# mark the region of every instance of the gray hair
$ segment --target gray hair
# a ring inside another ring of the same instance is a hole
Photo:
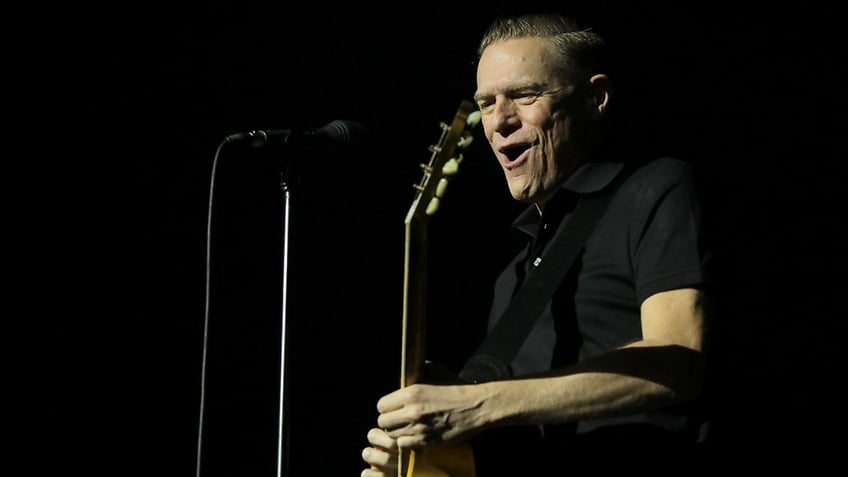
[[[487,47],[495,43],[521,38],[545,38],[549,39],[554,52],[559,57],[560,73],[564,79],[570,82],[579,82],[598,72],[604,67],[605,41],[601,35],[590,29],[581,29],[574,19],[556,14],[539,13],[495,19],[481,39],[477,52],[479,58]]]

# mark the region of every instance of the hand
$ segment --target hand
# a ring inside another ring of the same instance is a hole
[[[371,446],[364,449],[362,453],[363,460],[372,467],[362,471],[361,477],[396,477],[398,473],[397,469],[398,459],[398,450],[396,441],[387,434],[384,430],[377,428],[373,428],[367,433],[367,438]]]
[[[479,414],[484,400],[479,391],[480,385],[439,385],[413,384],[382,397],[377,404],[379,414],[378,425],[401,448],[417,448],[428,444],[447,443],[464,439],[479,431],[478,427],[482,421]]]

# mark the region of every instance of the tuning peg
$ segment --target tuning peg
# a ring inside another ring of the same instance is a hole
[[[445,176],[451,176],[457,174],[459,165],[462,159],[461,153],[457,158],[452,158],[445,162],[442,168],[442,174]]]
[[[443,177],[438,182],[436,187],[435,196],[440,198],[443,197],[448,184],[448,180],[447,179]]]
[[[473,135],[468,132],[465,132],[463,136],[462,136],[457,143],[457,147],[463,149],[467,147],[473,140],[474,139]]]
[[[429,216],[435,214],[435,213],[438,209],[440,204],[440,199],[437,197],[433,197],[430,201],[425,211],[425,214]]]
[[[473,128],[475,126],[480,122],[481,118],[481,113],[479,110],[475,110],[469,114],[466,120],[466,123],[468,126]]]

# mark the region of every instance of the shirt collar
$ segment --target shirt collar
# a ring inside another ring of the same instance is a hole
[[[565,182],[555,194],[551,201],[562,200],[562,194],[580,196],[597,192],[608,186],[615,178],[625,165],[620,162],[601,162],[589,161],[580,166]],[[534,238],[537,234],[537,229],[540,216],[535,204],[531,204],[516,218],[512,225],[515,230],[523,232]]]
[[[581,166],[578,170],[567,179],[562,188],[580,195],[588,194],[600,191],[611,183],[625,165],[620,162],[587,162]]]

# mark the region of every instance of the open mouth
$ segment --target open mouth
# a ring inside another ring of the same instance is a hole
[[[515,144],[503,147],[498,150],[502,154],[504,165],[507,167],[513,167],[515,162],[522,156],[522,154],[530,148],[530,144],[522,143],[520,144]]]

